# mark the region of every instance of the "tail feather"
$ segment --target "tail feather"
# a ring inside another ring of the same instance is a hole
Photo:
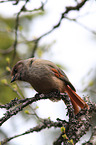
[[[75,111],[73,111],[77,113],[75,113],[76,115],[79,111],[80,110],[79,107],[83,109],[85,107],[89,108],[88,107],[88,106],[84,100],[83,99],[82,100],[80,96],[67,85],[65,89],[70,98],[73,105]]]
[[[71,102],[73,106],[74,110],[74,112],[75,114],[79,113],[80,109],[80,108],[72,98],[71,97]]]

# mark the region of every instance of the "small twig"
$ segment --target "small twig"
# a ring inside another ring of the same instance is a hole
[[[19,92],[10,85],[8,84],[6,85],[10,88],[11,88],[12,91],[16,93],[19,97],[19,98],[23,99],[23,98]]]
[[[79,25],[85,29],[89,31],[95,35],[96,35],[96,31],[93,30],[81,23],[76,19],[74,19],[76,18],[72,19],[68,17],[64,17],[68,20],[73,21],[77,23]]]
[[[2,141],[1,140],[2,145],[3,145],[11,140],[24,135],[35,132],[39,132],[44,129],[47,128],[56,127],[54,128],[60,127],[58,128],[62,127],[62,123],[58,122],[54,122],[49,119],[43,119],[43,122],[39,125],[38,125],[35,127],[31,128],[27,131],[24,132],[24,133],[13,136],[14,137],[7,138]],[[67,125],[65,124],[64,124],[65,126]]]
[[[18,4],[19,0],[1,0],[0,3],[12,2],[16,2],[13,4],[16,5]],[[20,1],[24,1],[25,0],[20,0]]]
[[[33,12],[40,11],[44,11],[44,7],[46,3],[48,1],[45,1],[45,3],[41,2],[41,6],[32,10],[25,9],[24,13],[25,12]]]
[[[25,0],[25,3],[17,14],[15,26],[15,39],[13,47],[14,45],[14,53],[13,58],[15,58],[16,52],[17,43],[18,39],[18,33],[19,21],[19,17],[22,11],[23,13],[24,10],[26,5],[29,0]]]
[[[88,142],[81,144],[84,145],[96,145],[96,125],[93,129],[92,134]]]
[[[5,54],[7,54],[13,51],[14,47],[13,49],[13,46],[12,46],[7,49],[6,50],[0,49],[0,53]]]

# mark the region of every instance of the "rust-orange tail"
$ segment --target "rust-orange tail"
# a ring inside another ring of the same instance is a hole
[[[84,109],[82,108],[86,107],[88,108],[88,106],[84,100],[82,99],[81,98],[78,94],[77,95],[75,91],[74,91],[67,85],[65,89],[65,91],[69,96],[71,100],[74,110],[74,113],[77,114],[80,110],[80,108]]]

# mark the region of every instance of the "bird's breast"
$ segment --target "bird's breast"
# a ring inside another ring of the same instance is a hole
[[[32,86],[37,92],[42,93],[49,93],[53,91],[58,90],[61,92],[64,92],[64,82],[53,75],[48,73],[49,74],[45,73],[47,74],[43,73],[45,74],[41,73],[43,74],[38,74],[38,76],[35,72],[31,79],[29,81]]]

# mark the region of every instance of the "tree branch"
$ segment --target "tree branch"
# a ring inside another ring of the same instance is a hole
[[[75,19],[68,18],[70,17],[64,17],[68,20],[73,21],[85,29],[89,31],[95,35],[96,35],[96,31],[91,29],[80,22],[78,20],[74,18]]]
[[[96,125],[93,129],[92,134],[88,142],[81,144],[84,145],[96,145]]]
[[[17,14],[15,26],[15,40],[13,45],[14,49],[14,53],[13,57],[14,59],[16,54],[16,50],[18,39],[18,33],[19,21],[19,17],[21,13],[22,12],[23,12],[25,8],[27,3],[29,0],[25,0],[25,4],[22,6],[20,10]]]
[[[33,98],[19,99],[21,100],[15,99],[9,103],[8,103],[4,105],[0,105],[0,108],[4,108],[9,109],[0,120],[0,126],[9,119],[13,116],[20,112],[21,111],[27,106],[32,103],[43,99],[52,99],[53,97],[55,98],[62,99],[65,103],[67,107],[68,110],[69,120],[67,123],[66,120],[63,120],[57,119],[57,122],[54,122],[49,119],[42,119],[41,124],[36,126],[36,127],[30,129],[21,134],[16,135],[12,137],[6,139],[1,142],[4,143],[5,143],[17,137],[19,137],[26,134],[31,133],[35,131],[37,132],[42,130],[42,129],[54,127],[59,127],[60,129],[63,125],[65,129],[53,144],[54,145],[59,145],[63,142],[66,144],[64,145],[69,145],[72,141],[75,145],[79,140],[89,129],[91,125],[90,122],[91,116],[93,112],[96,112],[96,104],[90,103],[88,103],[89,107],[89,110],[88,110],[85,108],[79,112],[75,117],[74,112],[74,111],[70,100],[68,95],[66,93],[52,92],[52,93],[44,95],[45,94],[36,94]],[[14,109],[11,108],[14,106],[17,105]]]
[[[4,108],[8,109],[12,107],[17,104],[21,104],[20,105],[11,110],[7,111],[4,115],[5,116],[1,118],[0,121],[0,126],[6,121],[10,118],[15,115],[19,112],[23,110],[23,108],[24,108],[29,105],[32,104],[32,103],[42,99],[49,99],[55,97],[59,99],[62,99],[62,97],[67,105],[68,103],[68,108],[69,110],[69,105],[70,103],[71,105],[71,100],[70,102],[68,95],[64,94],[59,94],[58,96],[58,93],[52,93],[48,94],[45,95],[43,94],[38,95],[40,94],[36,94],[33,98],[29,98],[18,100],[17,99],[12,101],[6,105],[7,104],[3,105],[0,105],[0,108]],[[70,115],[73,115],[72,111],[73,112],[72,104],[70,108],[70,110],[72,110]],[[69,100],[69,104],[68,101],[68,99]]]
[[[49,119],[44,119],[43,122],[35,127],[31,128],[23,133],[21,134],[16,135],[12,137],[7,138],[2,141],[1,140],[2,145],[3,145],[8,142],[11,141],[11,140],[21,136],[35,132],[39,132],[44,129],[53,127],[57,128],[58,126],[59,128],[62,127],[62,124],[63,123],[59,122],[54,122]],[[66,126],[66,122],[64,123],[63,124],[65,126]]]

